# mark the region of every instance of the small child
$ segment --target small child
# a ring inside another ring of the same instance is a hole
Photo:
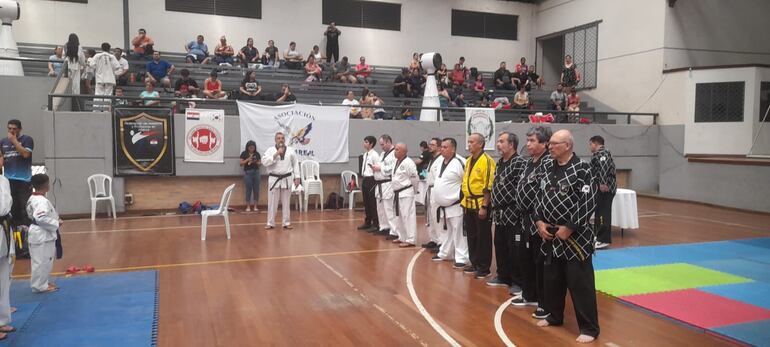
[[[31,289],[37,293],[55,292],[58,288],[54,283],[48,283],[56,252],[57,231],[61,222],[58,214],[51,203],[44,197],[49,190],[49,177],[44,174],[37,174],[32,176],[31,183],[35,191],[29,199],[26,206],[26,210],[32,222],[29,228],[28,240],[31,260]]]

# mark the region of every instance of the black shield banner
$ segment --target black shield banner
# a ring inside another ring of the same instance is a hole
[[[115,108],[113,117],[115,176],[136,175],[175,175],[175,170],[174,154],[173,117],[171,109],[151,108]]]

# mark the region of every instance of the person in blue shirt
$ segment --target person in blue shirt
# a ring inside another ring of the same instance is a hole
[[[208,48],[204,41],[204,37],[201,35],[197,35],[196,41],[192,41],[184,46],[187,53],[186,62],[191,64],[196,63],[207,64],[210,60]]]
[[[171,81],[170,76],[175,70],[174,65],[165,60],[161,60],[160,52],[156,50],[153,53],[153,57],[152,61],[148,62],[146,66],[147,73],[146,76],[146,82],[150,82],[156,85],[160,82],[166,88],[171,88]]]
[[[24,225],[29,226],[29,219],[26,212],[26,204],[32,192],[31,181],[32,152],[34,148],[34,141],[32,137],[21,134],[22,127],[20,121],[16,119],[12,119],[7,122],[8,136],[0,140],[0,148],[3,154],[3,160],[4,176],[9,180],[13,202],[11,210],[13,225],[18,226]]]

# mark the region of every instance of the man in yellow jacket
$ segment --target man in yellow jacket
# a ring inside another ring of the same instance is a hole
[[[493,184],[495,168],[495,162],[489,155],[484,152],[485,140],[482,134],[474,133],[469,136],[468,141],[469,150],[471,154],[466,161],[462,187],[462,198],[461,205],[465,208],[464,221],[467,235],[471,265],[467,266],[463,271],[468,274],[474,274],[477,279],[489,277],[492,252],[491,215],[489,210],[491,205],[491,192]]]

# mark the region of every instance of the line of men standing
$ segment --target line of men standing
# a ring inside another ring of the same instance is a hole
[[[469,158],[465,159],[457,155],[457,142],[454,138],[430,139],[429,150],[434,154],[427,167],[427,191],[425,203],[430,241],[422,246],[434,250],[433,262],[453,261],[453,267],[480,279],[491,276],[492,252],[494,248],[498,275],[486,283],[491,286],[507,287],[514,297],[510,305],[517,307],[536,306],[532,316],[540,327],[563,325],[566,293],[568,289],[574,305],[580,333],[576,340],[584,343],[593,341],[599,334],[592,255],[595,250],[609,245],[611,206],[616,187],[614,163],[600,136],[591,137],[589,147],[594,154],[590,163],[580,160],[574,152],[574,138],[567,129],[553,133],[548,126],[535,126],[526,133],[527,159],[516,152],[520,141],[514,133],[502,132],[497,139],[496,146],[501,156],[497,163],[484,150],[486,140],[480,133],[468,136]],[[389,135],[382,135],[378,141],[383,153],[375,152],[375,137],[367,136],[364,140],[365,153],[362,158],[363,194],[365,206],[365,221],[358,229],[382,235],[403,247],[414,247],[416,229],[414,197],[417,191],[419,177],[413,161],[407,157],[406,144],[395,144]]]

